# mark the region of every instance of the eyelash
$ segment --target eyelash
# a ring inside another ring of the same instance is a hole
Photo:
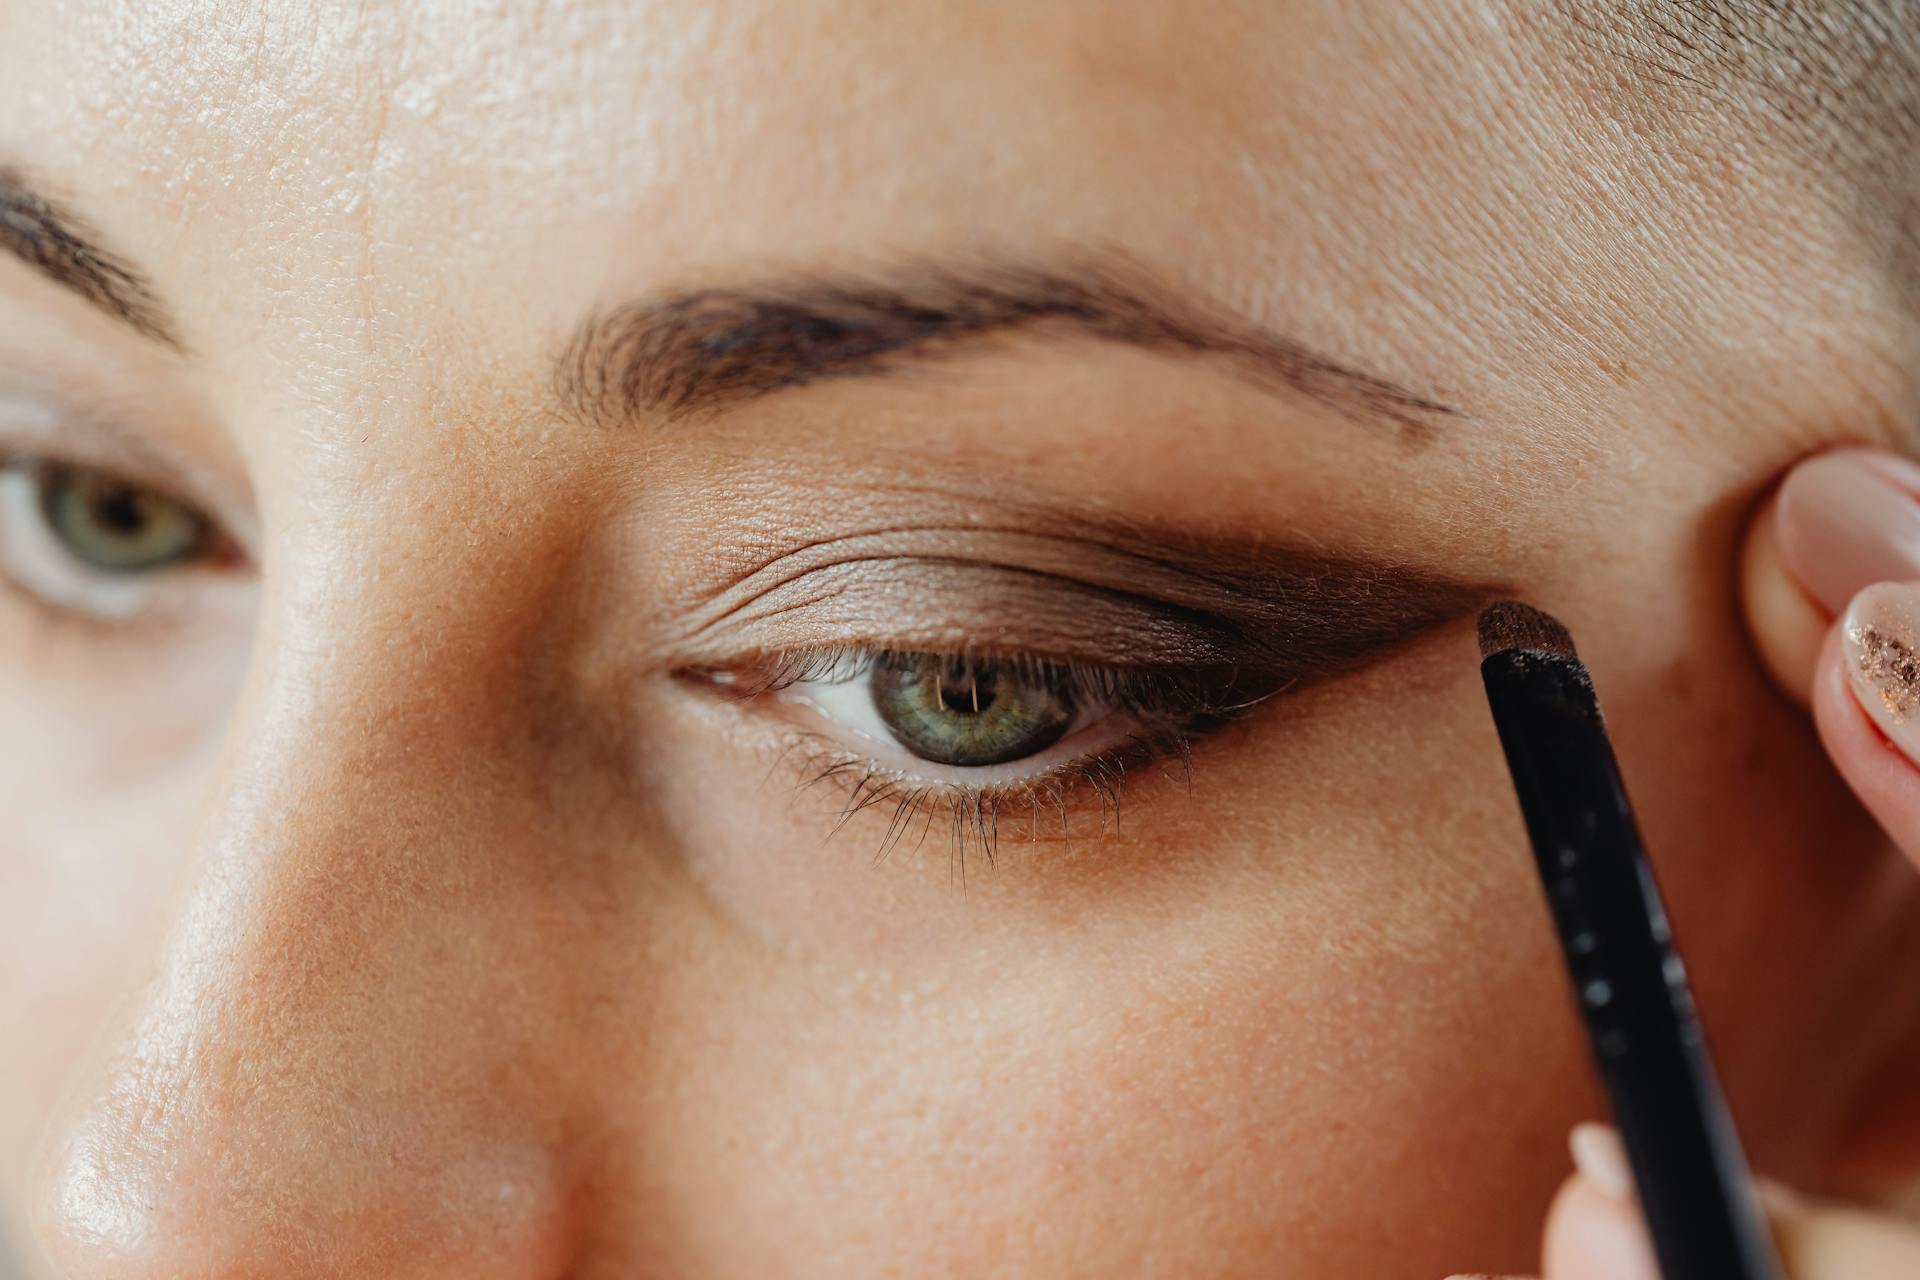
[[[969,651],[939,656],[996,664],[1029,680],[1071,693],[1078,702],[1098,701],[1132,722],[1123,741],[1065,760],[1037,774],[995,782],[973,783],[916,777],[844,746],[821,730],[795,729],[780,755],[801,776],[796,791],[832,784],[845,794],[831,831],[836,835],[858,815],[876,808],[888,818],[873,859],[880,862],[904,845],[920,848],[938,823],[950,832],[951,866],[964,881],[966,853],[975,848],[993,865],[998,855],[1004,815],[1012,816],[1011,829],[1034,844],[1049,836],[1042,824],[1068,838],[1074,797],[1089,794],[1098,801],[1098,831],[1117,825],[1124,786],[1152,765],[1183,786],[1190,781],[1193,743],[1288,690],[1293,681],[1272,678],[1251,686],[1242,670],[1225,668],[1144,668],[1057,659],[1030,653]],[[883,661],[929,656],[929,651],[840,644],[811,650],[783,650],[723,670],[699,673],[739,701],[775,697],[812,681],[857,679]]]

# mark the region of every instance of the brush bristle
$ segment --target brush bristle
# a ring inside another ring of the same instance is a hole
[[[1488,606],[1478,617],[1478,637],[1482,658],[1501,652],[1518,649],[1541,651],[1572,658],[1577,657],[1571,635],[1560,622],[1545,612],[1515,600],[1504,600]]]

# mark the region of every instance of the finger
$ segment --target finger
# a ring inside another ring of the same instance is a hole
[[[1572,1143],[1580,1172],[1563,1187],[1550,1212],[1545,1243],[1545,1280],[1661,1280],[1632,1190],[1631,1175],[1616,1134],[1607,1127],[1582,1125]],[[1779,1189],[1763,1186],[1762,1197],[1790,1280],[1909,1280],[1920,1275],[1920,1227],[1860,1211],[1819,1207]]]
[[[1827,638],[1817,665],[1812,699],[1816,725],[1829,756],[1845,780],[1891,838],[1911,858],[1920,861],[1920,729],[1920,725],[1920,583],[1878,583],[1857,594]]]
[[[1794,1280],[1911,1280],[1920,1274],[1920,1226],[1850,1209],[1806,1208],[1776,1216],[1773,1227],[1790,1277]]]
[[[1920,578],[1920,467],[1888,452],[1844,448],[1816,456],[1794,467],[1750,524],[1741,562],[1742,599],[1758,653],[1785,690],[1807,702],[1816,657],[1829,621],[1861,589],[1878,581]]]
[[[1617,1132],[1606,1126],[1585,1124],[1576,1127],[1569,1140],[1578,1172],[1563,1185],[1549,1212],[1543,1254],[1545,1280],[1661,1280],[1649,1238],[1633,1196],[1631,1172]]]

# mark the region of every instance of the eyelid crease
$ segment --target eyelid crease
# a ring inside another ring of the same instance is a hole
[[[1199,617],[1181,617],[1177,608],[1132,600],[1124,593],[1011,565],[943,557],[888,556],[828,563],[762,593],[681,645],[682,665],[719,665],[742,651],[790,651],[840,644],[923,652],[1042,652],[1053,658],[1133,665],[1168,665],[1231,661],[1237,647],[1226,630]]]

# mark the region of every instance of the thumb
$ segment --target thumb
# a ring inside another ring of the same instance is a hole
[[[1838,770],[1897,845],[1920,862],[1920,466],[1885,452],[1843,448],[1796,465],[1750,528],[1742,566],[1743,597],[1757,648],[1784,686],[1812,708],[1822,741]]]
[[[1853,448],[1819,454],[1793,467],[1750,525],[1741,562],[1742,596],[1756,649],[1781,685],[1801,702],[1808,703],[1821,642],[1832,621],[1859,591],[1877,582],[1920,579],[1920,467],[1888,452]]]
[[[1581,1125],[1571,1139],[1579,1172],[1563,1186],[1553,1205],[1546,1230],[1544,1280],[1661,1280],[1635,1199],[1625,1154],[1613,1129],[1597,1125]],[[1920,1275],[1920,1227],[1876,1214],[1812,1205],[1780,1189],[1767,1186],[1761,1194],[1790,1280],[1909,1280]]]
[[[1574,1128],[1569,1140],[1578,1173],[1563,1184],[1550,1209],[1543,1248],[1543,1280],[1661,1280],[1651,1244],[1634,1198],[1631,1170],[1617,1131],[1599,1124],[1582,1124]]]

